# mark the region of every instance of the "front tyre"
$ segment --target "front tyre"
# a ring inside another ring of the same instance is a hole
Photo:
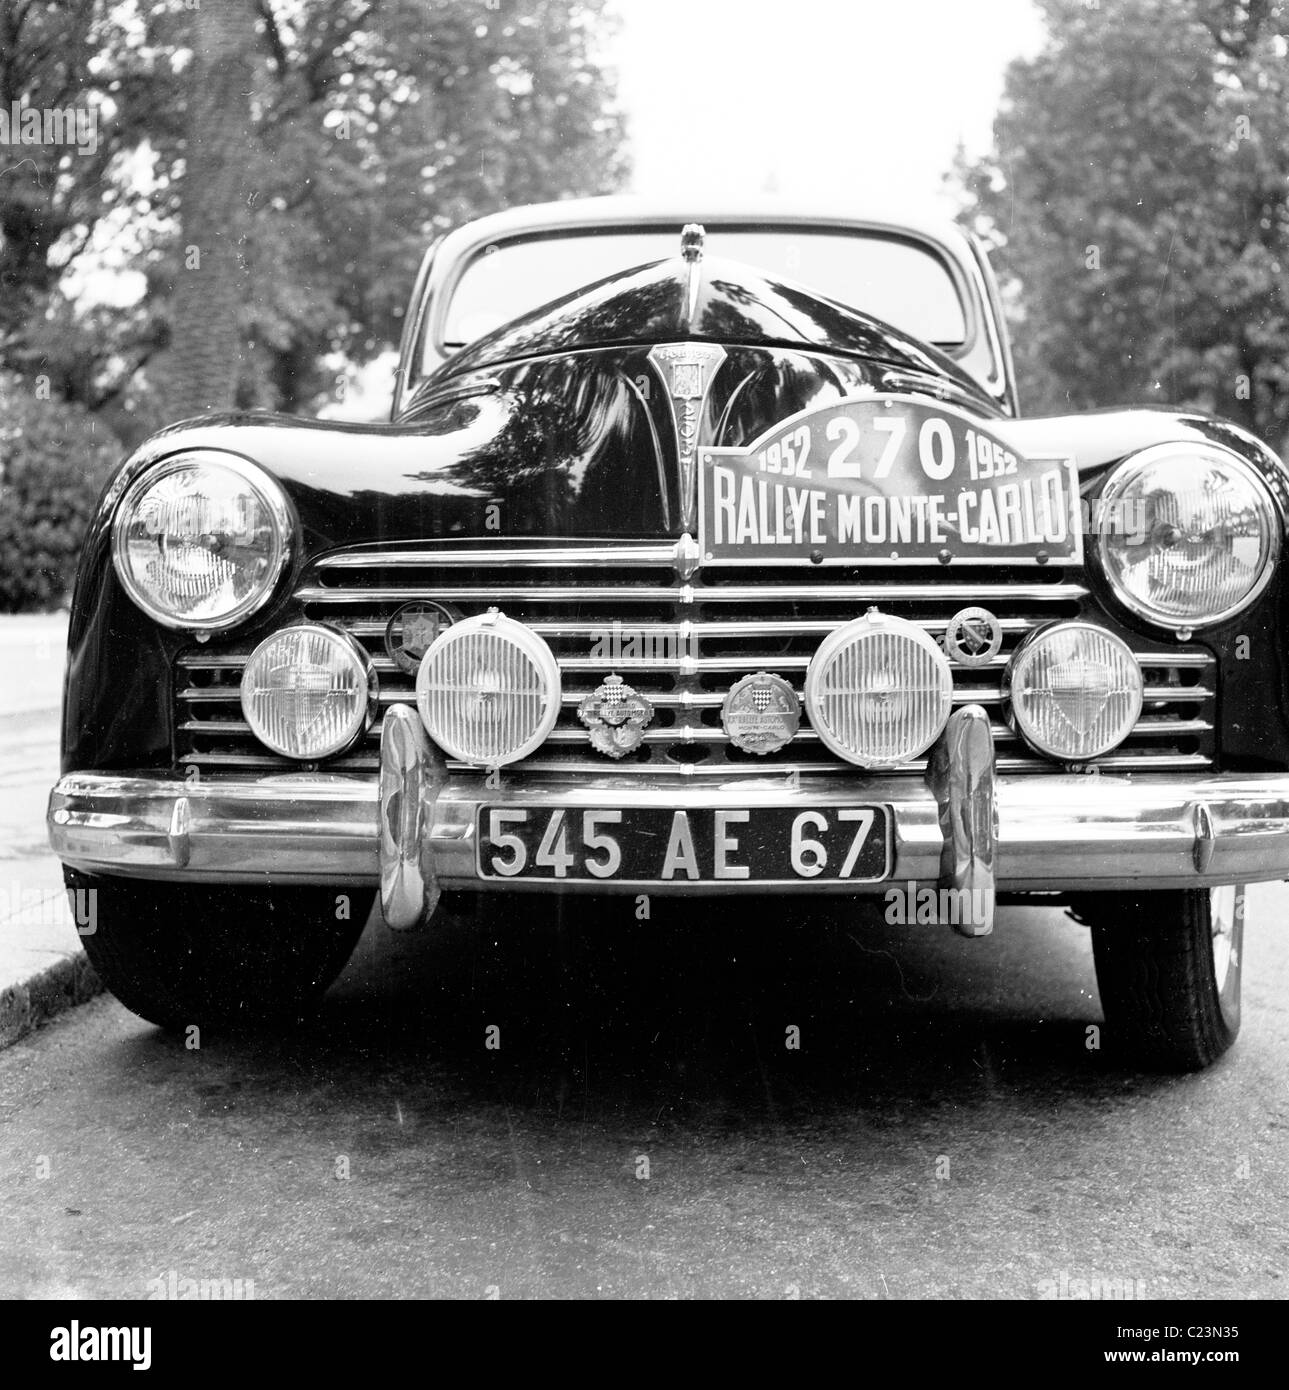
[[[1091,924],[1095,966],[1110,1045],[1131,1065],[1162,1071],[1196,1071],[1209,1065],[1229,1049],[1239,1032],[1245,891],[1243,885],[1197,890],[1091,895],[1077,903],[1077,913]]]
[[[136,1014],[165,1028],[250,1025],[297,1018],[310,1009],[343,968],[359,938],[374,898],[373,889],[298,887],[269,888],[168,883],[87,874],[64,867],[65,880],[85,951],[107,989]]]

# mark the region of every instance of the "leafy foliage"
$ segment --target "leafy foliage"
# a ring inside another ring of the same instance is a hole
[[[0,373],[0,611],[40,610],[54,606],[70,594],[80,545],[100,494],[119,457],[119,443],[80,406],[61,401],[36,399],[27,385],[11,375]]]
[[[1286,5],[1280,0],[1042,0],[1048,39],[1038,56],[1010,65],[991,156],[955,171],[966,202],[965,221],[991,241],[1013,314],[1022,403],[1030,414],[1143,402],[1190,404],[1231,417],[1283,448],[1289,428],[1289,67],[1286,57]]]
[[[114,410],[147,350],[150,335],[145,316],[136,309],[80,316],[62,290],[68,274],[103,245],[131,247],[140,262],[151,250],[159,229],[144,171],[155,145],[173,144],[183,87],[166,48],[150,41],[140,6],[147,0],[0,0],[0,109],[9,114],[15,105],[38,110],[76,110],[93,118],[93,140],[84,145],[20,143],[0,148],[0,365],[34,378],[47,377],[55,394],[96,410]]]
[[[615,190],[623,177],[621,122],[599,54],[607,20],[605,0],[217,0],[199,8],[175,0],[0,0],[0,105],[88,105],[100,110],[98,149],[93,156],[37,145],[0,164],[0,362],[32,379],[48,376],[56,393],[85,405],[130,443],[166,409],[166,354],[204,326],[177,288],[194,270],[187,247],[210,251],[216,239],[234,244],[237,311],[231,350],[239,359],[234,402],[296,411],[318,405],[343,368],[362,364],[397,342],[402,308],[420,257],[437,232],[464,219],[521,202]],[[191,121],[200,104],[201,9],[234,10],[251,72],[219,133]],[[236,203],[218,229],[185,218],[185,174],[203,167],[193,130],[236,143]],[[86,307],[68,292],[79,267],[102,263],[146,273],[146,294],[137,302]]]

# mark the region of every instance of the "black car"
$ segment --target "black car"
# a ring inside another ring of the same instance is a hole
[[[1148,408],[1029,420],[1020,415],[998,296],[982,249],[957,227],[890,215],[805,214],[594,200],[515,210],[459,229],[428,254],[410,305],[391,423],[367,427],[252,414],[190,420],[155,435],[126,461],[105,493],[81,560],[69,639],[61,778],[50,797],[49,831],[70,887],[96,895],[88,953],[110,989],[142,1016],[170,1027],[300,1010],[338,974],[378,893],[391,928],[429,920],[443,892],[875,896],[888,922],[944,922],[970,937],[990,933],[998,899],[1064,902],[1091,928],[1110,1040],[1138,1064],[1194,1069],[1224,1053],[1238,1031],[1244,884],[1289,875],[1289,770],[1281,549],[1289,502],[1284,465],[1262,442],[1219,418]]]

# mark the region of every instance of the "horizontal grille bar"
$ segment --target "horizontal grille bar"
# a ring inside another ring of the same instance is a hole
[[[726,698],[724,694],[683,691],[674,693],[651,693],[649,697],[655,708],[719,708]],[[1196,703],[1212,699],[1214,693],[1206,687],[1145,686],[1143,694],[1144,705],[1162,701]],[[185,687],[178,692],[177,699],[195,704],[241,700],[238,691],[221,688]],[[991,704],[1001,702],[1001,692],[987,689],[979,690],[960,688],[953,692],[954,703],[972,703]],[[379,699],[382,704],[415,702],[412,690],[381,689]],[[589,688],[563,691],[562,702],[566,707],[575,708],[586,698],[595,693]]]
[[[725,743],[728,739],[722,729],[702,726],[681,726],[645,730],[642,737],[646,743],[691,742]],[[1190,736],[1212,732],[1212,724],[1205,720],[1174,720],[1145,718],[1139,720],[1133,731],[1135,737]],[[218,736],[239,736],[251,734],[250,725],[240,720],[186,720],[178,726],[181,732]],[[547,742],[586,744],[585,731],[556,728],[547,737]],[[1014,742],[1015,735],[1004,725],[995,722],[992,727],[996,743]],[[793,739],[794,743],[806,744],[818,741],[817,735],[809,728],[802,728]],[[370,733],[378,737],[384,721],[377,718]]]
[[[340,551],[319,558],[313,566],[320,576],[334,571],[367,573],[405,569],[438,570],[467,569],[498,571],[503,574],[533,569],[558,572],[573,568],[657,568],[683,574],[698,563],[698,545],[688,535],[672,542],[623,542],[603,544],[457,545],[442,542],[429,549],[369,549]],[[935,593],[966,602],[1008,598],[1021,601],[1084,597],[1088,591],[1078,583],[990,584],[936,582]],[[897,583],[836,586],[861,601],[870,593],[893,601],[926,595],[926,585]],[[803,595],[816,596],[818,591],[812,586],[798,587]],[[301,594],[316,602],[311,588]],[[370,597],[373,590],[361,591]]]
[[[304,603],[333,605],[394,604],[415,601],[470,602],[500,604],[506,602],[625,602],[638,601],[680,603],[818,602],[823,597],[836,602],[871,604],[923,601],[962,605],[1010,602],[1076,602],[1088,594],[1081,585],[1053,584],[1028,588],[1010,585],[960,584],[937,586],[903,584],[737,585],[663,587],[649,584],[631,586],[547,584],[542,585],[492,584],[461,585],[431,583],[355,587],[303,586],[296,595]]]
[[[593,568],[616,565],[676,568],[682,548],[674,543],[629,544],[570,547],[550,545],[454,548],[445,545],[434,550],[345,551],[322,557],[315,564],[319,571],[356,569],[360,570],[440,567],[489,568],[503,566],[508,570],[532,567]]]
[[[1169,754],[1162,755],[1113,754],[1097,759],[1095,768],[1108,773],[1197,770],[1210,766],[1210,759],[1200,754]],[[851,764],[839,761],[812,763],[793,760],[786,763],[763,761],[743,764],[741,770],[777,779],[791,776],[855,775],[856,768]],[[608,759],[546,760],[539,755],[521,764],[524,774],[562,775],[574,771],[592,778],[604,774]],[[663,762],[649,766],[649,776],[659,773],[686,777],[729,777],[731,769],[727,764],[671,764]],[[1002,754],[996,760],[996,770],[1003,774],[1053,773],[1055,767],[1051,761],[1035,757]],[[929,762],[924,758],[901,765],[901,772],[925,774]],[[450,771],[466,771],[465,766],[449,764]],[[373,757],[371,767],[378,765]]]
[[[1103,772],[1168,771],[1198,770],[1210,766],[1211,760],[1203,754],[1165,754],[1159,755],[1113,754],[1097,759],[1094,767]],[[621,773],[630,765],[615,765],[607,759],[585,759],[548,760],[539,755],[515,767],[516,776],[582,774],[591,779],[604,774],[606,769]],[[743,764],[741,770],[779,780],[794,776],[855,775],[855,766],[841,761],[810,763],[795,760]],[[178,760],[182,766],[292,770],[302,766],[268,754],[214,753],[202,755],[185,755]],[[729,778],[732,770],[728,764],[674,764],[663,761],[649,767],[649,776],[661,775],[679,778]],[[1053,772],[1055,766],[1049,760],[1032,757],[1002,755],[995,761],[998,772],[1006,774]],[[380,763],[376,752],[345,756],[328,762],[327,769],[339,772],[376,772]],[[901,770],[913,774],[924,774],[928,765],[926,758],[903,764]],[[447,766],[453,772],[478,771],[449,760]]]
[[[646,646],[671,643],[684,644],[705,638],[742,638],[792,636],[822,638],[836,628],[837,622],[824,620],[771,620],[764,622],[737,622],[690,621],[678,624],[634,623],[620,625],[629,630],[631,640]],[[581,638],[593,642],[614,635],[613,627],[606,630],[605,621],[545,620],[526,621],[526,626],[545,637]],[[348,621],[342,618],[336,622],[356,637],[384,637],[386,624],[362,620]],[[1022,619],[1006,619],[1001,624],[1004,634],[1026,633],[1033,625]],[[919,627],[931,634],[940,635],[947,629],[948,620],[914,620]]]

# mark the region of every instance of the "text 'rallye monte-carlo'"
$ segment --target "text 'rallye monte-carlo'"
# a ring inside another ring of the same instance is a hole
[[[611,198],[520,209],[460,228],[427,254],[409,309],[391,424],[358,426],[248,413],[192,420],[157,433],[127,460],[107,489],[81,558],[69,638],[61,777],[50,798],[49,833],[71,889],[96,895],[86,950],[108,987],[141,1016],[170,1027],[299,1011],[343,968],[376,893],[390,928],[428,922],[444,892],[877,896],[911,924],[943,919],[968,937],[990,933],[998,900],[1063,902],[1091,928],[1103,1008],[1119,1054],[1138,1065],[1196,1069],[1224,1053],[1238,1031],[1245,884],[1289,876],[1289,760],[1280,555],[1289,499],[1284,465],[1262,442],[1221,419],[1151,408],[1022,419],[994,282],[980,246],[956,227],[903,218],[647,205]]]

